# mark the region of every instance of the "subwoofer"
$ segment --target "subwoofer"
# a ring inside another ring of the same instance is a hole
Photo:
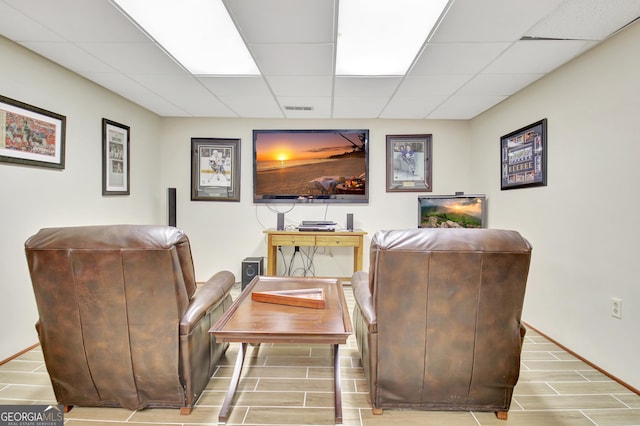
[[[241,282],[242,284],[241,289],[244,290],[245,288],[251,281],[255,276],[262,275],[264,268],[264,264],[263,257],[246,257],[242,262],[242,278]]]

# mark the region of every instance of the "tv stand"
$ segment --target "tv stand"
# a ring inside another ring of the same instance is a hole
[[[360,231],[336,231],[332,232],[320,231],[306,231],[302,232],[295,230],[286,230],[282,231],[274,230],[267,230],[263,232],[268,235],[267,248],[267,262],[266,275],[274,277],[277,273],[277,259],[278,247],[282,246],[307,247],[353,247],[353,272],[362,270],[362,264],[364,245],[364,236],[368,232]],[[344,277],[350,280],[352,277]]]

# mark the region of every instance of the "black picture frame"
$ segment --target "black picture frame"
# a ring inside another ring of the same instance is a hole
[[[387,184],[386,192],[432,192],[432,134],[418,134],[414,135],[386,135]]]
[[[500,138],[501,178],[501,190],[505,190],[529,187],[547,186],[547,119],[545,118],[505,135]]]
[[[216,138],[191,138],[191,201],[240,201],[240,139]]]
[[[102,195],[130,195],[130,127],[105,118],[102,118]]]
[[[66,117],[62,115],[0,95],[0,162],[40,167],[59,169],[65,169],[65,147]]]

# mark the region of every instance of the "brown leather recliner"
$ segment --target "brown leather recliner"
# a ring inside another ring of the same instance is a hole
[[[532,247],[518,232],[488,229],[412,229],[404,230],[379,231],[373,236],[370,251],[370,273],[359,271],[353,275],[352,286],[356,304],[353,314],[353,325],[369,389],[374,414],[381,414],[384,408],[428,410],[494,411],[500,419],[506,419],[520,368],[520,357],[525,328],[520,321]]]
[[[68,410],[74,405],[87,406],[122,407],[133,410],[148,407],[175,407],[181,409],[181,414],[188,414],[208,382],[219,359],[229,345],[217,343],[208,330],[231,304],[230,290],[235,281],[234,275],[227,271],[218,272],[203,285],[197,286],[188,238],[179,229],[164,226],[110,225],[43,229],[26,241],[25,248],[39,315],[36,328],[57,401]]]

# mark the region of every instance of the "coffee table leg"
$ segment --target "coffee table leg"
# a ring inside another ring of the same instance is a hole
[[[223,404],[219,413],[219,423],[226,423],[233,398],[235,394],[240,377],[243,365],[247,347],[247,343],[241,343],[241,347],[239,350],[236,362],[229,387]]]
[[[333,352],[334,354],[334,379],[335,409],[335,424],[342,424],[343,420],[342,413],[341,383],[340,367],[339,352],[339,344],[334,344]]]

